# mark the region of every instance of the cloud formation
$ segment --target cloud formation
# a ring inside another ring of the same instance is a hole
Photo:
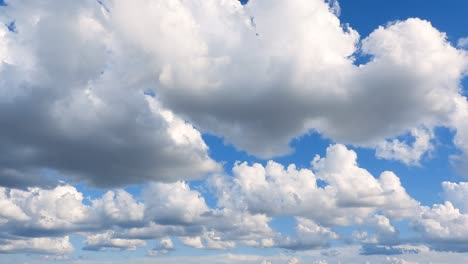
[[[416,164],[431,147],[430,140],[434,127],[443,126],[456,130],[455,143],[464,153],[468,148],[466,136],[468,104],[460,92],[460,83],[467,70],[467,51],[451,46],[444,35],[427,21],[416,19],[395,22],[379,28],[363,39],[350,26],[342,25],[336,14],[336,8],[321,0],[253,1],[244,6],[235,0],[225,1],[206,0],[193,2],[169,1],[87,1],[79,2],[27,1],[10,3],[0,10],[4,24],[14,21],[16,30],[0,29],[1,118],[2,126],[1,138],[0,183],[9,187],[54,185],[39,179],[50,177],[49,169],[58,173],[55,177],[72,179],[103,187],[141,183],[153,180],[164,181],[199,178],[220,168],[208,155],[208,149],[197,129],[218,135],[238,148],[260,157],[278,156],[292,151],[288,145],[291,140],[311,131],[317,131],[338,142],[376,148],[378,157],[400,160],[408,164]],[[411,132],[417,142],[411,147],[392,138]],[[369,62],[356,66],[355,59],[363,54],[371,57]],[[459,158],[462,165],[466,159],[464,154]]]
[[[444,34],[433,27],[430,22],[418,19],[394,22],[379,28],[361,41],[358,33],[348,26],[343,26],[325,1],[251,1],[244,8],[233,2],[205,1],[196,4],[184,3],[154,3],[150,1],[121,5],[111,1],[116,12],[110,14],[125,37],[153,60],[155,72],[159,74],[159,95],[164,104],[205,131],[219,135],[238,148],[261,157],[277,156],[291,151],[288,146],[289,141],[309,131],[317,131],[338,142],[370,147],[377,147],[381,141],[423,128],[429,135],[436,126],[443,126],[462,131],[464,121],[453,118],[466,111],[468,105],[459,88],[467,68],[467,56],[465,51],[451,46]],[[400,159],[407,163],[416,163],[427,149],[417,147],[408,158],[407,152],[394,151],[392,155],[380,155],[385,158]],[[165,27],[150,27],[158,21],[173,21],[177,21],[168,33]],[[355,65],[356,58],[363,55],[371,56],[370,61],[361,65]],[[456,144],[463,150],[466,141],[460,137]],[[149,14],[143,19],[133,20],[134,14]],[[149,36],[142,28],[151,28]],[[177,38],[184,36],[183,45]],[[169,45],[165,41],[182,44]]]
[[[0,10],[2,17],[14,19],[19,32],[7,32],[3,27],[0,35],[2,46],[0,73],[1,77],[0,90],[1,97],[0,106],[2,131],[0,135],[0,142],[2,151],[0,163],[0,185],[16,187],[15,179],[31,185],[41,185],[37,178],[50,174],[49,170],[58,172],[60,177],[86,182],[92,185],[103,187],[142,183],[151,180],[168,181],[199,178],[210,172],[216,171],[219,167],[208,155],[208,148],[197,130],[160,105],[157,99],[145,91],[154,87],[150,72],[135,74],[130,62],[121,61],[119,44],[113,41],[112,34],[105,26],[106,18],[95,1],[86,1],[79,3],[65,1],[58,4],[53,1],[27,1],[12,3]],[[23,174],[33,179],[26,183]]]
[[[138,0],[31,1],[23,0],[0,8],[0,43],[0,253],[33,253],[59,256],[73,252],[72,238],[83,238],[82,249],[93,251],[134,251],[145,248],[148,256],[169,255],[181,245],[201,250],[224,250],[238,247],[277,248],[297,251],[325,249],[334,243],[357,244],[362,255],[431,254],[432,250],[468,252],[468,186],[466,182],[442,182],[443,201],[429,206],[423,205],[408,193],[395,172],[383,171],[375,175],[359,164],[355,147],[373,148],[377,158],[397,160],[407,165],[418,165],[437,148],[435,128],[444,127],[454,132],[453,144],[460,151],[450,159],[463,174],[468,166],[468,103],[460,84],[468,71],[467,39],[460,39],[456,48],[428,21],[417,18],[391,22],[374,30],[369,36],[361,37],[357,31],[339,20],[340,7],[337,1],[309,0],[255,0],[243,5],[236,0]],[[290,141],[315,131],[334,142],[322,157],[317,155],[306,168],[262,160],[291,153]],[[239,161],[234,164],[231,172],[223,172],[202,137],[203,133],[214,134],[238,149],[260,158],[260,162]],[[225,262],[302,263],[298,258],[282,257],[272,260],[256,257],[230,255]],[[295,226],[291,232],[274,229],[274,220],[283,217],[293,221]],[[75,183],[101,188],[103,193],[90,199]],[[400,233],[402,224],[409,224],[414,236],[406,237]],[[387,258],[382,263],[409,263],[396,256]],[[325,254],[310,261],[328,264]],[[200,189],[194,188],[191,181],[203,178]],[[136,192],[124,188],[131,185],[139,185]]]
[[[424,249],[416,245],[427,245],[430,249],[468,252],[468,237],[466,203],[466,183],[443,182],[445,203],[431,206],[424,206],[407,194],[394,172],[385,171],[376,179],[366,170],[358,166],[356,153],[342,145],[332,145],[327,150],[326,156],[313,158],[312,169],[297,170],[293,164],[286,168],[270,160],[267,165],[239,163],[233,167],[233,176],[223,175],[215,176],[210,180],[209,187],[217,201],[216,206],[208,206],[202,193],[189,187],[185,182],[151,184],[142,191],[141,200],[123,190],[108,191],[96,199],[85,198],[76,188],[69,185],[59,186],[52,189],[31,188],[27,190],[0,188],[0,204],[3,209],[0,213],[0,238],[2,242],[1,252],[24,252],[48,254],[63,254],[73,251],[68,236],[85,236],[83,249],[96,251],[117,250],[134,250],[147,247],[147,240],[159,240],[158,245],[148,250],[149,255],[164,255],[178,249],[172,239],[179,241],[189,248],[222,250],[242,246],[265,248],[272,247],[299,250],[326,248],[334,241],[353,242],[362,245],[362,255],[419,253]],[[270,226],[272,218],[290,216],[295,218],[295,231],[293,235],[281,233]],[[407,237],[401,236],[398,225],[402,222],[410,222],[418,236],[411,240],[416,246],[406,245]],[[353,230],[352,238],[338,230],[344,226]]]

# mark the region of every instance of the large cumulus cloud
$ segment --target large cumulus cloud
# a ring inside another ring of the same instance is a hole
[[[204,130],[222,136],[237,147],[262,157],[269,157],[287,153],[290,140],[309,131],[317,131],[339,142],[373,147],[382,146],[384,140],[416,130],[430,130],[439,125],[461,130],[464,122],[453,118],[466,110],[468,104],[460,92],[460,81],[466,73],[467,60],[466,51],[454,48],[447,40],[445,34],[434,28],[430,22],[418,19],[393,22],[376,30],[361,41],[358,33],[349,26],[343,25],[324,1],[250,1],[244,8],[235,1],[205,1],[194,3],[172,1],[163,3],[148,1],[125,3],[110,1],[111,16],[116,26],[125,38],[151,57],[154,62],[154,70],[159,82],[159,94],[163,103]],[[410,157],[406,154],[380,156],[403,160],[407,163],[416,163],[422,155],[419,149]],[[356,66],[353,60],[362,55],[371,56],[370,62]],[[458,136],[457,145],[463,149],[465,140]],[[143,13],[144,19],[131,19]],[[185,41],[179,41],[182,34]],[[430,150],[429,145],[422,152]],[[171,22],[170,31],[166,26]]]
[[[18,32],[9,32],[1,28],[2,58],[0,69],[1,80],[0,85],[0,120],[2,128],[0,135],[1,154],[0,165],[0,184],[13,187],[51,184],[50,175],[58,171],[60,177],[64,175],[99,186],[113,186],[140,183],[150,180],[168,180],[197,178],[218,169],[218,165],[208,157],[208,149],[198,131],[168,110],[161,107],[157,99],[146,90],[154,88],[149,72],[141,72],[131,64],[138,64],[144,68],[143,58],[136,58],[122,61],[119,56],[123,56],[118,43],[112,42],[112,34],[105,26],[106,21],[98,3],[93,1],[76,2],[75,1],[12,2],[0,10],[3,17],[14,19]],[[49,181],[35,180],[41,176]]]

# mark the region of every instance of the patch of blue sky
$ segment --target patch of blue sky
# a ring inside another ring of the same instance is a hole
[[[468,96],[468,77],[466,77],[462,80],[460,89],[461,89],[463,95],[466,97]]]
[[[102,197],[107,191],[108,190],[103,189],[93,188],[86,184],[86,183],[81,182],[79,183],[73,184],[73,188],[74,186],[79,192],[83,193],[83,195],[85,199],[83,199],[83,204],[88,205],[90,205],[92,200],[98,199]]]
[[[231,144],[226,143],[222,138],[214,135],[208,134],[203,134],[202,137],[205,142],[209,147],[209,153],[212,158],[216,161],[222,164],[224,169],[227,173],[231,172],[232,168],[236,161],[248,161],[249,164],[257,162],[257,163],[266,164],[265,160],[260,159],[245,152],[237,149]]]
[[[154,98],[155,96],[156,98],[156,90],[151,88],[147,88],[149,89],[145,89],[143,92],[144,95],[149,96]]]
[[[271,228],[275,231],[279,232],[284,235],[286,236],[293,237],[295,236],[295,231],[296,221],[294,216],[277,216],[279,217],[274,217],[270,222],[269,224]]]
[[[293,152],[287,155],[281,157],[275,158],[273,160],[286,166],[290,164],[295,164],[297,168],[311,168],[311,162],[317,154],[324,158],[326,152],[326,148],[334,142],[321,136],[318,132],[312,131],[304,135],[291,141],[290,145],[293,150]]]
[[[242,162],[247,161],[249,164],[258,163],[265,165],[268,160],[272,160],[286,166],[290,164],[295,164],[299,168],[310,168],[310,163],[316,155],[325,156],[326,148],[334,142],[325,138],[324,138],[317,132],[312,131],[304,135],[291,141],[290,146],[293,151],[289,154],[269,159],[262,159],[251,155],[243,151],[237,150],[232,144],[226,144],[224,140],[220,137],[208,134],[203,134],[203,138],[210,149],[210,154],[213,159],[223,164],[225,171],[229,173],[236,161]]]
[[[12,21],[6,24],[5,25],[10,32],[17,33],[16,22],[14,21]]]
[[[443,1],[411,0],[412,1],[403,0],[381,1],[357,0],[340,0],[341,12],[340,19],[342,23],[349,23],[351,27],[357,30],[362,37],[366,37],[379,26],[385,25],[393,21],[403,20],[413,17],[429,20],[433,26],[446,33],[449,40],[455,45],[460,37],[466,37],[467,32],[465,27],[468,23],[468,16],[466,16],[466,10],[468,10],[468,1],[462,0],[454,0],[449,2]],[[449,13],[450,19],[446,18]]]

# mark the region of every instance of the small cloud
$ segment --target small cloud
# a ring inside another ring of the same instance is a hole
[[[166,237],[161,239],[156,247],[147,251],[147,254],[150,256],[156,256],[165,255],[169,253],[174,250],[175,250],[173,242],[170,237]]]
[[[457,43],[457,46],[460,48],[466,48],[464,49],[468,48],[468,37],[463,37],[465,38],[460,38]]]

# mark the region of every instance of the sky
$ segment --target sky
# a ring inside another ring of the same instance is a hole
[[[81,0],[0,0],[0,263],[53,263],[76,264],[130,263],[243,263],[274,264],[383,263],[387,264],[430,263],[468,263],[468,61],[468,2],[461,0],[434,1],[300,0],[190,0]]]

